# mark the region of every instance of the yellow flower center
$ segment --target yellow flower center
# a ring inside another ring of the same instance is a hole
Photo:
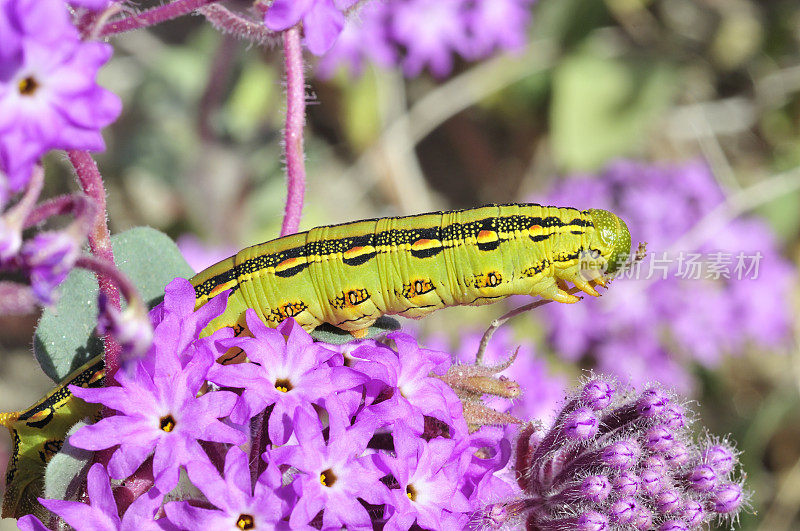
[[[276,380],[275,385],[276,389],[281,392],[286,393],[292,389],[293,387],[291,383],[288,379],[282,378]]]
[[[255,529],[255,524],[253,516],[246,514],[241,514],[238,518],[236,522],[236,528],[243,530],[248,530]]]
[[[337,477],[331,469],[327,469],[320,474],[320,482],[323,486],[327,487],[331,487],[337,481]]]
[[[39,87],[39,84],[36,79],[31,76],[29,76],[19,81],[18,88],[20,94],[24,96],[33,96]]]
[[[168,414],[160,419],[160,429],[166,432],[171,432],[175,427],[176,422],[172,415]]]

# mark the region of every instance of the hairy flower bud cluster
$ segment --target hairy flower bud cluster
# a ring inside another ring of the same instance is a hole
[[[617,391],[611,382],[597,378],[590,381],[564,405],[552,427],[542,435],[535,434],[533,426],[524,427],[517,444],[516,469],[518,483],[524,495],[484,507],[481,522],[491,528],[512,528],[523,523],[528,529],[547,530],[575,529],[583,531],[614,529],[658,529],[664,531],[697,529],[713,521],[731,521],[743,507],[747,497],[737,473],[738,462],[735,450],[727,442],[713,439],[698,444],[689,434],[689,422],[682,406],[661,388],[651,388],[639,393]]]

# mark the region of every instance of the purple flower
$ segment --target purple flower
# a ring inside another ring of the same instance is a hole
[[[33,292],[43,304],[52,304],[54,300],[54,290],[64,281],[74,265],[79,255],[79,241],[67,231],[47,232],[40,233],[24,243],[20,252],[20,258],[24,269],[28,272]]]
[[[266,12],[264,18],[264,22],[267,28],[274,31],[283,31],[294,26],[302,20],[306,44],[309,50],[316,55],[322,55],[330,49],[343,28],[345,19],[342,11],[351,6],[356,0],[275,0]]]
[[[194,309],[196,298],[194,289],[190,282],[182,278],[176,278],[165,287],[164,300],[150,311],[150,320],[155,329],[153,333],[153,352],[175,352],[181,365],[185,366],[194,355],[195,349],[200,348],[215,350],[221,348],[220,355],[226,350],[217,344],[218,340],[233,337],[233,331],[229,328],[223,328],[215,332],[211,336],[200,338],[201,333],[213,319],[220,315],[226,308],[229,292],[224,291],[196,310]],[[155,354],[142,358],[141,363],[149,373],[154,374]]]
[[[394,6],[394,15],[391,22],[391,36],[406,49],[406,54],[402,61],[403,70],[407,76],[412,77],[417,75],[427,66],[435,76],[443,77],[451,72],[453,64],[453,52],[468,54],[470,50],[467,29],[464,22],[465,12],[465,2],[461,0],[407,0]]]
[[[343,64],[349,68],[351,74],[358,75],[362,72],[367,60],[381,67],[388,67],[397,62],[398,53],[389,41],[388,30],[388,17],[394,4],[378,1],[364,4],[359,11],[345,21],[344,28],[332,48],[322,56],[318,65],[317,74],[327,79],[332,76],[338,64]]]
[[[638,396],[631,396],[628,391],[619,392],[608,406],[595,412],[601,420],[592,435],[577,442],[563,433],[578,411],[582,416],[590,409],[582,406],[587,395],[593,395],[596,380],[591,380],[571,398],[558,414],[556,422],[547,432],[535,438],[532,425],[520,431],[516,458],[517,478],[522,491],[505,502],[508,513],[521,513],[528,529],[560,529],[565,528],[608,529],[609,524],[649,530],[655,522],[664,522],[680,516],[695,522],[704,522],[713,517],[734,517],[743,504],[746,494],[740,482],[733,477],[734,465],[715,488],[702,491],[694,487],[693,474],[687,470],[699,470],[705,449],[693,441],[686,426],[677,427],[674,436],[682,441],[673,445],[683,447],[681,464],[671,463],[669,456],[662,456],[648,445],[661,420],[654,408],[640,406],[657,402],[652,398],[665,396],[661,390],[651,389]],[[496,502],[484,507],[482,521],[489,521],[489,515],[502,514]]]
[[[253,337],[232,338],[220,342],[225,347],[240,347],[247,353],[250,363],[226,365],[214,365],[209,372],[208,379],[222,386],[245,388],[231,413],[231,420],[242,424],[269,406],[274,406],[269,417],[268,431],[270,439],[274,444],[285,444],[292,432],[292,423],[297,409],[304,409],[313,412],[311,404],[322,400],[333,393],[353,388],[367,381],[366,377],[349,368],[341,366],[330,366],[326,362],[340,355],[321,346],[292,319],[287,319],[276,329],[269,328],[259,319],[254,310],[248,308],[245,319]]]
[[[109,303],[105,292],[101,291],[98,296],[98,316],[97,335],[110,334],[121,345],[124,359],[140,358],[148,352],[152,344],[153,338],[153,329],[150,321],[143,311],[137,312],[131,307],[124,310],[119,310]]]
[[[0,81],[0,166],[7,173],[8,183],[1,187],[13,193],[20,191],[28,179],[34,162],[49,149],[72,149],[103,150],[105,145],[99,131],[119,116],[122,105],[116,96],[97,85],[95,79],[99,68],[108,61],[113,49],[108,44],[82,41],[70,18],[64,0],[3,0],[0,4]]]
[[[414,435],[407,425],[398,421],[394,426],[393,437],[396,457],[390,457],[385,454],[380,454],[379,459],[385,469],[396,481],[397,488],[390,489],[387,502],[389,508],[389,518],[385,526],[385,530],[402,530],[409,529],[415,521],[421,527],[431,529],[444,529],[448,527],[443,523],[454,512],[465,512],[471,509],[468,501],[457,489],[451,475],[456,464],[453,452],[456,444],[452,440],[437,438],[427,442]]]
[[[336,43],[320,63],[320,73],[329,78],[338,63],[345,63],[355,75],[362,71],[364,62],[368,60],[385,67],[395,64],[401,65],[407,77],[416,76],[426,68],[437,77],[447,76],[452,70],[455,54],[471,61],[480,59],[498,51],[519,51],[524,45],[531,19],[530,12],[531,0],[395,0],[391,2],[370,2],[358,13],[347,19],[342,33]]]
[[[396,344],[396,353],[387,348],[378,348],[359,352],[359,356],[364,360],[353,364],[353,369],[373,371],[376,369],[365,367],[366,363],[381,363],[387,386],[393,390],[390,398],[379,403],[369,406],[368,412],[385,423],[401,419],[416,433],[423,433],[426,416],[433,417],[449,425],[459,434],[465,434],[467,429],[462,410],[462,405],[451,388],[438,378],[428,376],[433,372],[442,373],[450,364],[448,354],[420,348],[415,340],[406,334],[396,332],[386,336]]]
[[[486,57],[496,49],[511,51],[517,51],[524,47],[527,37],[527,29],[531,20],[530,9],[531,0],[477,0],[466,15],[466,23],[471,35],[470,41],[471,47],[470,56],[474,58]]]
[[[605,475],[593,475],[585,478],[581,483],[580,488],[580,492],[583,497],[592,502],[599,503],[604,502],[609,495],[612,487],[608,479]]]
[[[288,512],[288,503],[278,495],[282,486],[281,473],[275,465],[270,464],[259,477],[254,486],[251,486],[251,477],[247,454],[237,447],[233,447],[226,453],[223,477],[221,477],[217,469],[207,458],[187,463],[187,473],[192,482],[217,509],[211,509],[194,506],[184,501],[166,503],[165,510],[170,521],[184,529],[264,529],[289,528],[280,522]]]
[[[699,161],[666,167],[623,161],[612,164],[598,176],[573,178],[556,186],[546,199],[553,204],[567,204],[580,208],[605,208],[626,220],[634,241],[648,242],[648,257],[621,278],[599,299],[586,300],[569,308],[555,306],[545,314],[552,330],[550,340],[558,353],[569,361],[591,357],[599,370],[624,376],[638,385],[655,380],[686,392],[693,384],[684,360],[690,359],[709,368],[718,365],[725,355],[737,355],[753,342],[769,347],[780,345],[789,335],[792,312],[788,294],[797,275],[795,267],[781,257],[777,240],[765,223],[755,218],[740,218],[701,234],[691,230],[723,200],[723,194],[707,165]],[[608,323],[599,329],[596,322]]]
[[[322,523],[324,529],[345,527],[349,529],[371,528],[371,517],[357,498],[377,506],[388,498],[388,489],[378,480],[385,475],[376,465],[372,455],[365,455],[368,443],[375,429],[367,423],[363,422],[350,426],[347,418],[341,408],[329,408],[330,430],[327,442],[323,436],[322,426],[317,417],[301,409],[297,410],[294,418],[295,434],[299,444],[279,447],[264,455],[264,459],[279,465],[290,465],[301,473],[293,479],[292,485],[298,497],[290,517],[290,524],[295,528],[309,523],[324,508]]]
[[[166,335],[177,339],[181,334],[181,320],[196,325],[191,318],[176,320],[173,312],[167,311],[155,330],[152,371],[148,371],[144,362],[133,362],[134,367],[131,371],[124,369],[117,372],[116,378],[120,386],[91,389],[70,386],[70,392],[88,402],[100,403],[119,412],[77,431],[70,439],[70,443],[79,448],[98,450],[118,446],[109,463],[109,471],[112,477],[120,479],[130,476],[150,455],[154,456],[153,469],[156,486],[163,492],[169,491],[178,482],[179,467],[204,456],[204,452],[197,440],[236,444],[243,444],[246,439],[245,434],[219,421],[231,412],[237,397],[230,391],[212,391],[198,397],[197,393],[204,384],[208,370],[221,352],[215,350],[213,341],[196,341],[186,348],[191,350],[191,357],[184,367],[179,359],[187,353],[163,347],[175,344],[162,340]],[[181,279],[171,282],[167,291],[177,288],[192,289],[186,280]]]
[[[85,504],[73,501],[55,500],[39,498],[40,503],[60,517],[68,524],[77,529],[91,529],[101,531],[148,531],[168,529],[175,529],[167,521],[154,519],[163,499],[163,495],[154,487],[138,498],[128,507],[121,519],[118,513],[118,509],[112,493],[108,474],[102,464],[96,462],[89,470],[87,480],[89,503]],[[38,518],[32,515],[26,515],[18,520],[19,529],[23,531],[43,531],[47,529]]]

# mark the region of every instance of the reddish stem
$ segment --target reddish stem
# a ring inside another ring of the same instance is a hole
[[[284,135],[284,144],[288,185],[285,214],[281,231],[281,236],[298,232],[302,210],[305,187],[305,174],[303,140],[303,130],[305,119],[305,89],[304,68],[301,43],[300,28],[296,26],[285,31],[283,37],[285,56],[285,61],[287,92],[287,108]]]
[[[213,4],[202,8],[199,11],[208,21],[214,28],[223,33],[232,35],[237,38],[249,41],[255,44],[277,45],[280,41],[281,36],[281,32],[274,32],[266,28],[263,21],[256,21],[237,13],[231,11],[225,7],[218,4]]]
[[[100,260],[108,262],[111,266],[115,265],[109,230],[107,225],[106,194],[101,175],[94,160],[88,152],[73,150],[68,152],[69,159],[75,169],[78,181],[85,194],[94,201],[97,207],[97,211],[92,229],[88,236],[91,253]],[[105,380],[106,386],[113,385],[114,381],[113,377],[120,365],[121,346],[108,334],[104,336],[106,374]],[[113,279],[103,274],[97,274],[99,289],[104,292],[110,304],[117,309],[121,309],[119,292]]]
[[[119,20],[108,23],[99,31],[99,37],[103,37],[155,25],[168,20],[188,14],[206,5],[214,3],[219,0],[176,0],[176,1],[144,11],[135,15]]]

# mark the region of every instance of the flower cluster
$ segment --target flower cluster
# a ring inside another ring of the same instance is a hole
[[[427,67],[434,76],[443,77],[452,72],[455,55],[470,61],[482,59],[499,50],[518,51],[525,45],[532,0],[399,0],[391,2],[370,2],[346,22],[339,38],[320,63],[320,74],[330,76],[338,65],[345,65],[354,73],[360,72],[367,60],[384,67],[400,65],[408,77],[416,76]]]
[[[106,493],[109,478],[152,477],[154,483],[139,506],[135,503],[121,516],[146,527],[189,529],[222,526],[241,529],[284,526],[364,529],[380,522],[387,529],[406,529],[415,523],[429,529],[461,529],[484,504],[515,492],[514,486],[495,475],[509,463],[511,444],[496,427],[469,434],[460,399],[442,378],[451,367],[450,354],[420,348],[410,336],[395,332],[389,338],[394,347],[368,340],[337,349],[316,342],[290,318],[274,330],[263,324],[252,309],[245,314],[251,337],[236,337],[227,327],[200,339],[200,332],[225,309],[226,296],[218,296],[194,312],[194,289],[188,281],[177,279],[167,287],[164,303],[151,313],[155,326],[153,346],[146,357],[131,362],[117,373],[118,387],[88,389],[71,386],[70,391],[84,400],[102,404],[117,413],[72,434],[70,445],[90,450],[115,449],[105,471],[96,464],[89,477],[91,505],[46,501],[42,503],[69,521],[81,510],[97,520],[99,510],[111,521],[121,521]],[[203,496],[199,497],[183,487],[173,492],[164,507],[166,517],[153,520],[165,494],[177,487],[181,468]],[[250,439],[250,427],[259,425],[258,419],[263,419],[265,445]],[[24,527],[42,529],[32,515],[20,521]],[[241,359],[244,351],[246,362],[222,365],[214,359]],[[250,447],[252,459],[242,450]]]
[[[556,422],[546,433],[536,434],[532,425],[522,430],[517,444],[516,467],[518,483],[524,494],[485,506],[479,521],[491,528],[524,523],[528,529],[555,530],[653,529],[676,531],[702,528],[713,520],[733,520],[745,503],[747,494],[737,476],[738,462],[734,449],[728,443],[710,439],[704,444],[695,443],[688,433],[689,420],[683,407],[661,389],[651,388],[639,394],[617,391],[609,380],[597,378],[588,381],[558,414]]]
[[[97,85],[95,79],[99,68],[108,61],[113,49],[105,43],[83,41],[72,21],[65,2],[61,0],[42,0],[34,2],[22,0],[1,0],[0,5],[0,173],[0,209],[14,193],[22,191],[30,177],[34,164],[43,154],[52,149],[103,150],[104,143],[99,130],[113,121],[120,113],[121,103],[115,95]]]
[[[775,237],[765,223],[755,218],[738,218],[703,235],[692,231],[702,218],[723,202],[723,194],[708,167],[703,162],[691,162],[681,166],[654,166],[624,161],[612,165],[599,176],[573,178],[558,184],[546,201],[583,208],[602,208],[610,210],[626,221],[634,241],[647,242],[649,256],[641,265],[641,278],[620,279],[599,299],[585,300],[568,308],[555,304],[547,313],[552,344],[560,355],[571,361],[592,357],[601,371],[623,375],[638,384],[655,379],[686,392],[692,387],[683,359],[690,359],[709,367],[717,365],[724,356],[740,353],[751,341],[774,348],[787,338],[792,315],[789,296],[796,269],[780,255]],[[743,278],[691,279],[677,274],[682,260],[672,259],[666,274],[647,275],[650,260],[660,260],[667,251],[674,259],[681,251],[735,256],[741,252],[761,256],[758,274]]]

